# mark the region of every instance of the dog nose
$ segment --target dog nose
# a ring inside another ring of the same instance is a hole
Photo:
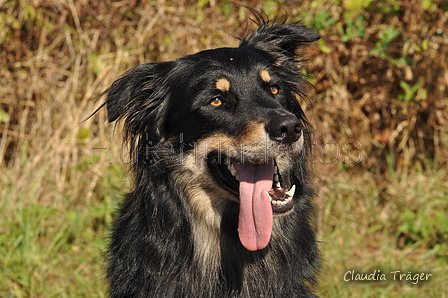
[[[283,143],[292,143],[298,140],[301,134],[301,128],[299,119],[293,115],[289,114],[277,116],[270,121],[267,126],[267,130],[270,138],[276,141]]]

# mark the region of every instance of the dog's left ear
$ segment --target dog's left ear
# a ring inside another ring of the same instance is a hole
[[[240,44],[240,48],[246,47],[254,50],[267,57],[272,64],[278,66],[283,65],[284,61],[293,60],[296,58],[296,52],[299,47],[305,44],[319,40],[320,36],[316,33],[300,23],[294,23],[286,24],[286,23],[270,25],[268,21],[265,21],[260,24],[258,28],[250,37],[242,39]]]

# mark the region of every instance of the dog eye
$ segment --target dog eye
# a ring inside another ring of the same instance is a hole
[[[213,99],[209,104],[212,106],[221,106],[223,104],[222,100],[218,97],[217,97]]]
[[[270,90],[271,94],[275,95],[279,93],[279,87],[276,85],[272,85],[274,86],[270,86]]]

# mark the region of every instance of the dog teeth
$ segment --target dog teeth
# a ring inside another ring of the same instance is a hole
[[[229,171],[235,178],[235,179],[239,181],[239,177],[238,173],[234,167],[232,163],[231,162],[228,166],[227,164],[227,167]]]
[[[234,176],[238,175],[237,171],[236,170],[233,165],[233,164],[230,163],[227,167],[231,174]]]
[[[285,205],[290,202],[292,201],[292,196],[284,196],[284,198],[283,200],[279,199],[276,199],[272,197],[269,193],[270,192],[267,192],[271,200],[271,204],[275,206],[280,206]]]
[[[293,197],[295,192],[295,188],[296,188],[294,184],[289,191],[285,192],[285,194],[291,198]]]
[[[290,202],[291,200],[292,202],[292,197],[289,197],[284,200],[271,200],[271,204],[275,206],[285,205],[286,204]]]
[[[271,204],[275,206],[280,206],[285,205],[291,202],[293,198],[295,191],[296,188],[295,185],[293,185],[290,190],[284,193],[283,198],[279,199],[280,198],[275,198],[268,192],[267,192],[271,200]]]

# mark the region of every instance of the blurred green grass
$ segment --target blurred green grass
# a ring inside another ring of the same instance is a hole
[[[242,35],[245,31],[245,10],[227,1],[138,1],[128,0],[116,2],[78,1],[7,1],[0,1],[0,248],[0,297],[106,297],[103,255],[106,249],[108,232],[121,196],[130,188],[123,157],[120,152],[120,136],[111,125],[107,125],[104,111],[84,122],[100,103],[93,99],[125,70],[143,62],[168,60],[209,48],[238,45],[230,34]],[[301,20],[321,34],[324,38],[306,53],[310,60],[303,65],[315,88],[304,106],[316,129],[315,170],[319,187],[319,217],[317,222],[323,257],[323,267],[319,292],[322,297],[448,297],[448,241],[447,116],[448,57],[446,3],[436,0],[403,2],[391,0],[365,2],[317,0],[304,2],[246,1],[239,3],[263,10],[273,18],[282,8],[293,21]],[[361,163],[346,163],[324,144],[337,144],[342,154],[346,143],[360,144]],[[386,282],[345,282],[344,274],[351,270],[368,274],[378,270],[389,275]],[[411,273],[430,272],[432,276],[429,281],[415,285],[405,281],[392,281],[389,272],[398,270]]]

